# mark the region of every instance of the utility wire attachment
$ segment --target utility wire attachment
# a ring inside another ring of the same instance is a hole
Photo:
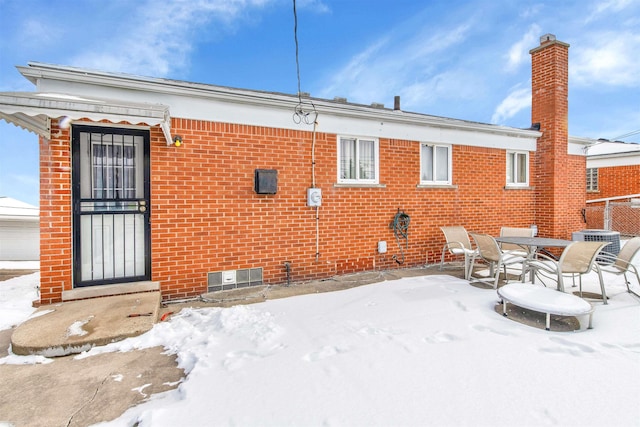
[[[294,110],[293,121],[297,124],[303,123],[308,124],[316,124],[318,113],[313,103],[309,98],[308,103],[311,107],[311,110],[305,110],[305,103],[302,98],[299,57],[299,45],[297,32],[298,23],[296,5],[296,0],[293,0],[294,28],[295,53],[297,77],[297,93],[299,101]]]

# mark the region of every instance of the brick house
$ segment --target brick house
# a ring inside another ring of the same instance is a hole
[[[501,226],[538,227],[539,236],[566,238],[582,227],[581,209],[585,206],[585,140],[570,141],[567,133],[568,45],[546,34],[532,51],[532,128],[519,129],[401,111],[398,98],[393,108],[256,91],[34,63],[17,69],[36,86],[36,93],[0,93],[0,118],[40,134],[41,290],[40,304],[53,303],[86,289],[101,289],[107,294],[149,283],[158,285],[165,300],[193,297],[213,289],[306,280],[360,271],[415,266],[438,261],[444,240],[439,226],[464,225],[469,230],[497,235]],[[410,219],[407,229],[393,227],[394,220],[405,219]]]
[[[620,197],[640,194],[640,144],[599,140],[597,143],[588,148],[586,160],[587,174],[587,200]]]
[[[585,213],[587,228],[608,229],[618,231],[624,235],[640,235],[640,144],[615,141],[600,140],[595,144],[591,145],[587,150],[586,164],[587,170],[587,206]]]

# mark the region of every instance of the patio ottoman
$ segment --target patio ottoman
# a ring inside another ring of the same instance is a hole
[[[588,329],[592,329],[592,318],[595,307],[581,298],[575,295],[562,292],[555,289],[524,283],[511,283],[498,288],[497,292],[503,304],[503,315],[507,317],[506,306],[507,302],[511,303],[517,306],[546,314],[546,330],[550,331],[550,315],[571,316],[579,317],[589,315],[589,320]]]

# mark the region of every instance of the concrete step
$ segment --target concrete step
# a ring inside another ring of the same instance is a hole
[[[157,321],[161,302],[161,296],[159,291],[144,292],[77,300],[42,306],[26,321],[16,328],[11,337],[12,350],[15,354],[24,355],[34,354],[49,357],[61,356],[83,352],[97,345],[103,345],[141,334],[150,330]]]
[[[73,289],[62,292],[62,301],[70,301],[109,296],[123,295],[135,293],[160,291],[160,283],[153,281],[141,281],[139,282],[135,282],[119,284],[107,285],[91,286]]]

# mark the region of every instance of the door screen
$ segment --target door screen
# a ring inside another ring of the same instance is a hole
[[[76,286],[145,280],[150,278],[149,182],[148,151],[149,141],[148,132],[144,131],[101,128],[74,127],[74,266]]]

